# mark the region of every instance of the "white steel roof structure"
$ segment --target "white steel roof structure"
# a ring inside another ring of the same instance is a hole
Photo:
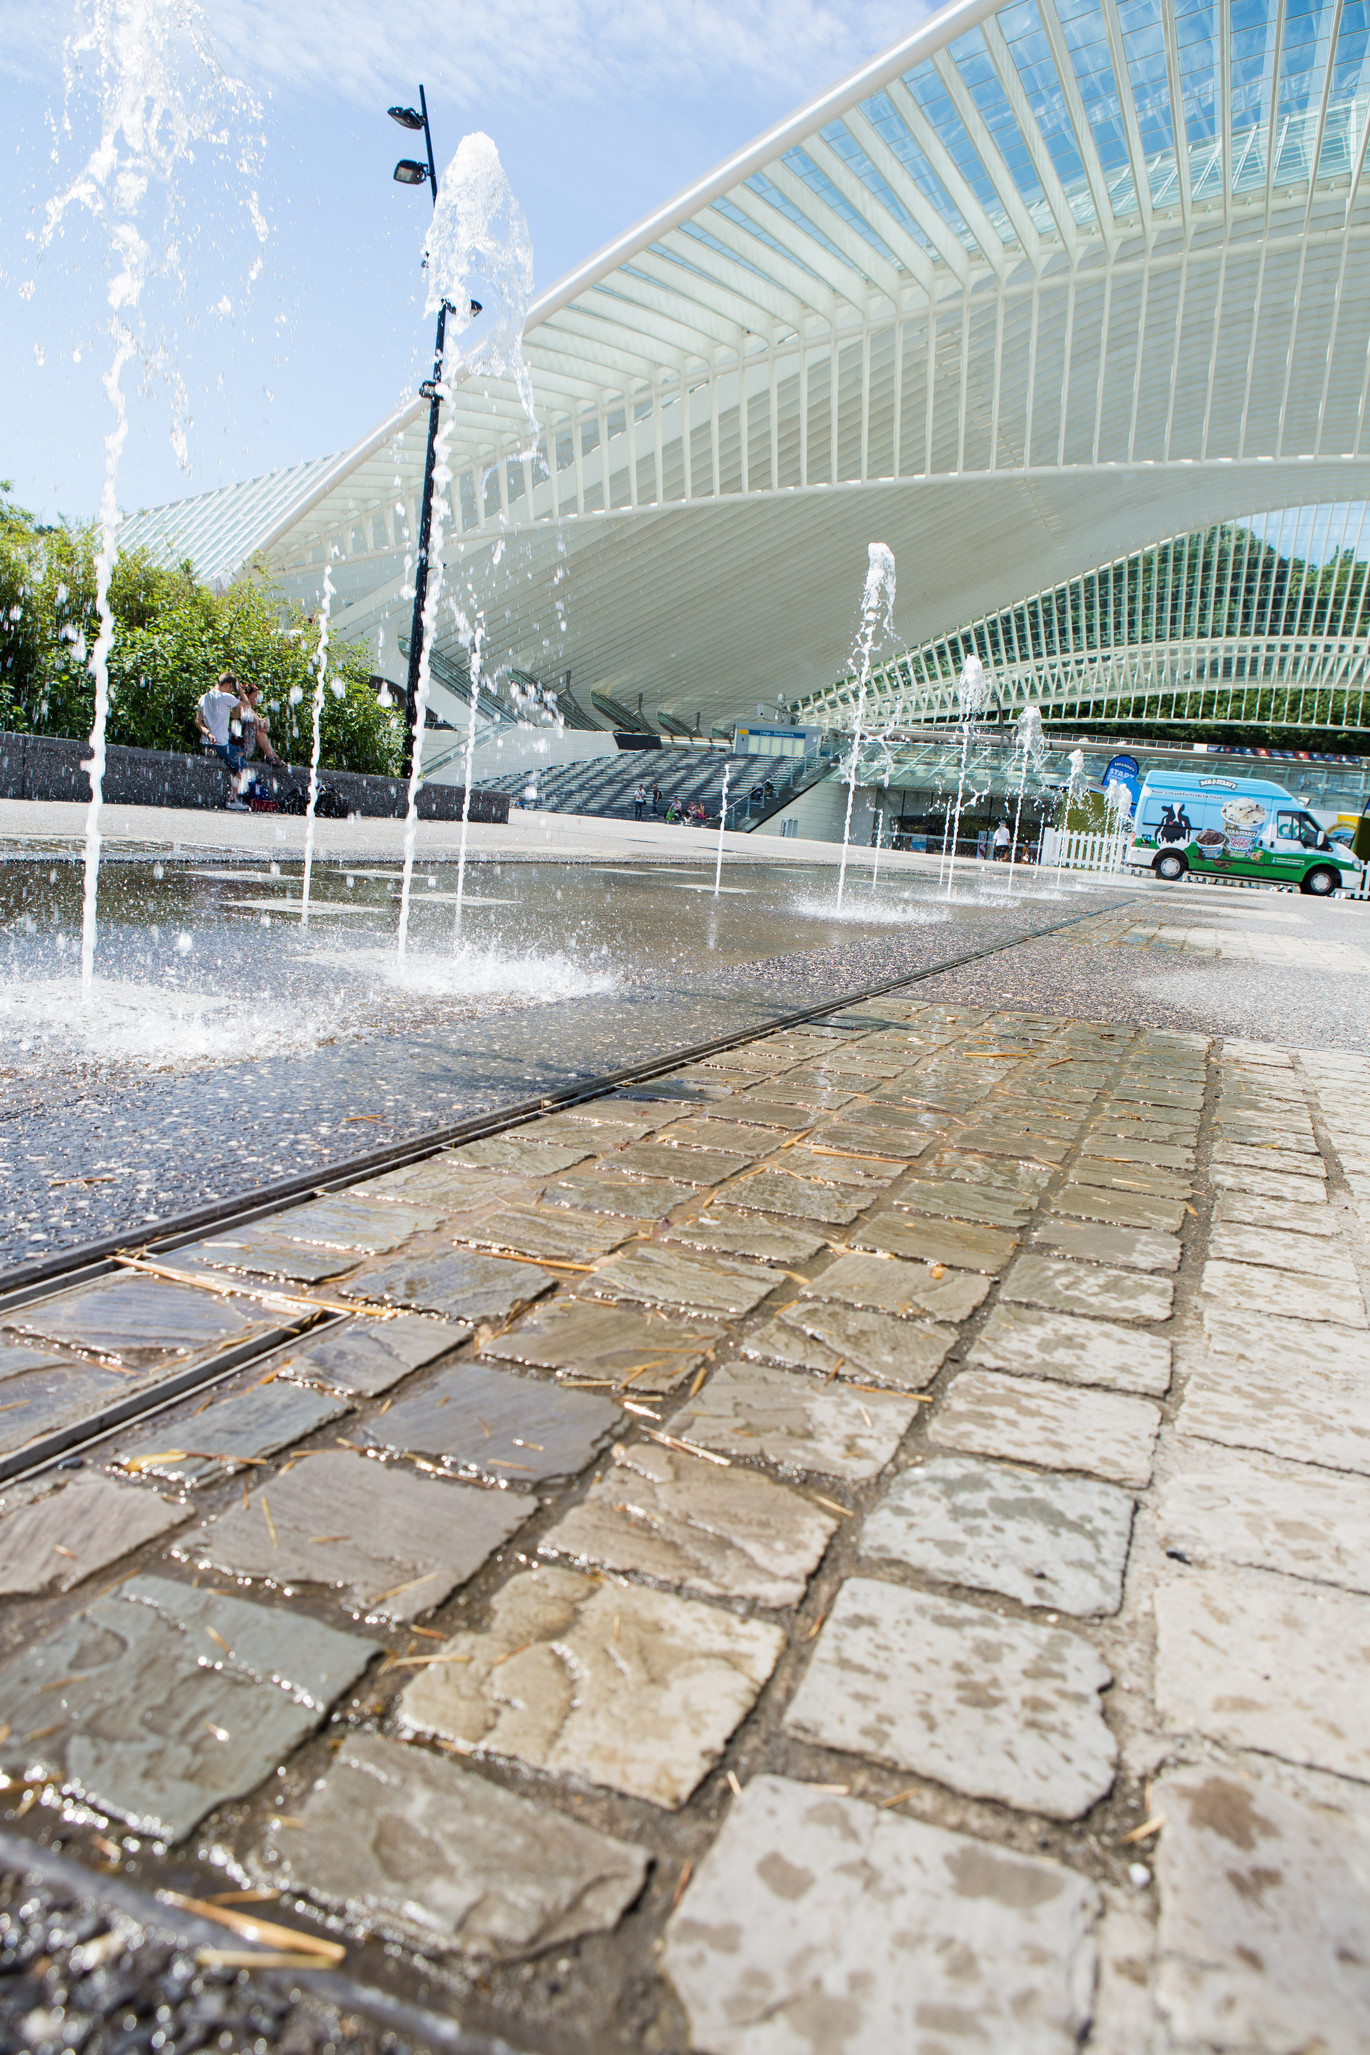
[[[543,439],[536,458],[518,457],[528,433],[515,390],[468,383],[455,403],[447,579],[486,604],[488,661],[617,699],[708,721],[826,686],[844,667],[871,540],[888,542],[899,561],[898,629],[912,646],[1157,538],[1268,508],[1370,497],[1366,423],[1370,312],[1368,0],[1068,0],[961,0],[685,192],[537,300],[524,331]],[[422,468],[427,409],[417,399],[302,489],[252,540],[285,588],[312,604],[326,553],[334,556],[345,637],[407,633],[406,571]]]
[[[1206,732],[1290,729],[1309,734],[1370,728],[1370,506],[1362,505],[1286,510],[1272,519],[1224,523],[1158,542],[1004,607],[883,666],[868,682],[865,718],[872,729],[958,722],[962,716],[956,686],[965,658],[976,653],[993,681],[994,705],[987,718],[1007,720],[1030,703],[1050,722],[1156,728],[1201,725]],[[849,727],[857,695],[849,677],[800,700],[791,709],[797,721]]]

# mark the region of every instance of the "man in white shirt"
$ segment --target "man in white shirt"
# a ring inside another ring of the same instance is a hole
[[[1006,821],[1001,821],[995,829],[993,839],[993,857],[995,861],[1007,861],[1011,837]]]
[[[228,810],[249,811],[240,794],[243,768],[241,703],[238,680],[232,673],[225,673],[202,696],[197,705],[195,719],[204,746],[226,765],[230,773],[230,792],[226,803]]]
[[[645,786],[640,783],[634,791],[632,796],[634,811],[634,819],[642,820],[647,797]]]

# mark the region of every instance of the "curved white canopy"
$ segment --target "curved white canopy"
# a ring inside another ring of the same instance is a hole
[[[543,438],[536,458],[517,458],[528,431],[514,390],[467,384],[455,404],[447,581],[486,605],[487,660],[622,700],[710,721],[827,685],[844,669],[870,540],[886,541],[899,559],[898,629],[911,646],[1143,544],[1249,511],[1370,497],[1365,437],[1370,325],[1370,199],[1363,184],[1370,104],[1364,9],[1331,0],[1248,0],[1239,17],[1209,0],[958,0],[876,61],[764,136],[561,282],[533,306],[525,336]],[[284,585],[312,602],[326,552],[334,555],[346,637],[407,632],[406,563],[421,476],[427,410],[417,400],[325,471],[256,540]]]

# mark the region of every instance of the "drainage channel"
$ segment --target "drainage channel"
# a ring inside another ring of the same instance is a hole
[[[232,1196],[150,1225],[135,1235],[110,1236],[0,1273],[0,1321],[21,1307],[128,1268],[129,1262],[162,1259],[214,1230],[238,1229],[282,1211],[304,1198],[331,1195],[374,1176],[424,1160],[455,1145],[502,1134],[552,1112],[593,1101],[794,1026],[812,1023],[867,1029],[881,1024],[867,1016],[844,1023],[841,1016],[852,1008],[1029,943],[1044,940],[1114,909],[1098,907],[1028,935],[1013,937],[807,1007],[783,1012],[759,1023],[457,1122],[336,1164],[323,1178],[313,1174],[275,1183],[250,1196]],[[286,1290],[243,1284],[240,1296],[296,1304],[303,1317],[179,1373],[0,1457],[0,1484],[33,1475],[75,1458],[133,1421],[150,1418],[195,1390],[206,1390],[288,1346],[339,1323],[339,1317]]]

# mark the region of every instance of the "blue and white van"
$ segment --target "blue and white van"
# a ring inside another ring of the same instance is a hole
[[[1133,837],[1127,860],[1130,866],[1150,868],[1158,877],[1175,882],[1188,873],[1240,877],[1271,884],[1297,885],[1302,892],[1323,897],[1360,880],[1361,864],[1330,840],[1311,812],[1283,786],[1266,780],[1164,770],[1147,771],[1133,815]]]

